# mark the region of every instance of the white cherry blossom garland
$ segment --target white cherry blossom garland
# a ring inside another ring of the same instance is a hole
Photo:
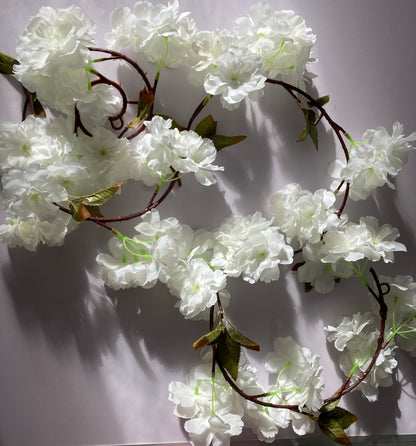
[[[252,6],[249,14],[237,19],[234,30],[199,31],[188,13],[180,13],[177,0],[164,6],[141,1],[132,8],[118,8],[111,14],[112,30],[106,37],[108,49],[94,47],[95,26],[75,5],[62,10],[44,7],[30,21],[19,42],[16,59],[1,54],[1,73],[15,76],[23,86],[26,98],[21,124],[0,123],[0,163],[5,211],[9,222],[0,226],[0,239],[11,247],[21,246],[33,252],[39,245],[58,246],[82,221],[90,221],[114,233],[108,244],[109,253],[98,253],[97,261],[103,281],[111,288],[152,287],[159,281],[166,284],[184,318],[209,319],[209,331],[193,344],[196,349],[208,347],[202,363],[191,370],[185,382],[171,382],[168,398],[175,404],[174,414],[186,419],[185,429],[194,445],[225,445],[246,426],[251,427],[261,441],[272,442],[281,428],[291,427],[299,436],[313,431],[316,425],[335,442],[350,444],[344,431],[357,417],[338,406],[339,399],[353,390],[360,390],[369,401],[377,400],[378,388],[391,385],[397,348],[416,355],[416,284],[410,276],[378,277],[373,267],[366,273],[367,262],[394,262],[394,252],[407,250],[397,239],[400,232],[387,223],[380,226],[375,216],[361,217],[358,223],[350,222],[344,212],[347,199],[364,200],[377,188],[391,182],[406,162],[416,133],[405,136],[403,126],[396,122],[391,133],[381,127],[366,131],[358,143],[323,108],[328,98],[313,98],[305,90],[306,68],[315,37],[302,19],[292,11],[273,12],[265,1]],[[216,123],[210,115],[191,128],[208,102],[217,95],[225,109],[234,110],[246,99],[259,101],[267,84],[285,89],[294,99],[306,118],[300,141],[310,137],[317,146],[317,124],[325,119],[339,141],[345,159],[333,161],[329,169],[334,181],[330,188],[311,192],[294,183],[271,196],[271,220],[256,214],[226,218],[215,230],[195,230],[173,218],[161,219],[156,209],[189,172],[204,186],[216,184],[215,172],[224,168],[215,164],[218,151],[244,138],[216,135]],[[241,277],[249,283],[279,280],[279,265],[293,264],[300,281],[322,294],[332,291],[337,281],[350,277],[360,277],[373,302],[372,311],[344,317],[337,326],[326,326],[327,337],[342,354],[339,365],[347,377],[338,390],[326,399],[322,396],[324,385],[319,357],[288,338],[276,338],[273,352],[266,354],[265,370],[275,377],[275,385],[265,389],[258,383],[255,369],[240,352],[241,347],[257,350],[259,346],[232,326],[224,310],[231,297],[226,289],[227,277]],[[182,63],[190,67],[189,81],[203,89],[205,95],[185,126],[170,117],[155,113],[154,102],[161,70]],[[144,209],[125,216],[102,217],[100,207],[132,179],[155,189]],[[144,85],[138,100],[130,100],[122,86],[99,71],[100,64],[112,60],[129,64]],[[131,238],[109,225],[141,217]],[[157,65],[153,85],[139,63],[145,58]],[[132,118],[128,119],[130,106],[137,108]],[[336,207],[337,196],[344,197]]]

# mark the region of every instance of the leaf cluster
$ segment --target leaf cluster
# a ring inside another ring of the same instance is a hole
[[[193,347],[196,350],[208,345],[215,345],[216,347],[215,351],[216,361],[222,364],[234,380],[236,380],[238,375],[238,367],[240,356],[241,346],[252,350],[259,351],[261,347],[256,343],[248,338],[240,332],[227,321],[227,326],[226,328],[222,322],[217,327],[194,342]]]
[[[318,135],[317,124],[317,120],[315,111],[311,108],[305,108],[300,106],[299,102],[297,103],[301,110],[302,110],[305,122],[305,126],[296,142],[305,141],[309,136],[311,139],[317,151],[318,151]],[[323,107],[327,103],[328,103],[330,98],[328,94],[315,100],[314,103],[308,102],[308,106],[316,106]]]
[[[345,432],[345,429],[358,420],[357,416],[344,409],[337,406],[339,399],[324,405],[321,407],[319,416],[317,421],[318,425],[324,434],[327,435],[330,439],[336,443],[344,445],[350,445],[352,444]]]

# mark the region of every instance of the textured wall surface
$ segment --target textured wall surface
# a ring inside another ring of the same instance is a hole
[[[192,350],[192,342],[208,330],[204,322],[185,321],[174,306],[175,300],[161,284],[150,290],[113,291],[104,287],[96,272],[95,255],[106,248],[108,234],[87,222],[59,248],[41,248],[35,253],[0,245],[0,444],[6,446],[30,444],[36,446],[131,443],[186,442],[186,434],[168,399],[168,383],[173,380],[183,380],[188,370],[199,362],[199,355]],[[317,75],[312,92],[317,95],[331,94],[328,111],[357,140],[366,129],[382,125],[390,131],[394,121],[404,122],[406,134],[416,129],[414,26],[416,3],[412,0],[342,0],[270,0],[273,9],[293,9],[304,17],[318,37],[312,54],[320,61],[309,68]],[[331,184],[326,172],[327,164],[339,153],[331,133],[322,131],[319,154],[308,143],[296,144],[303,120],[287,93],[269,87],[265,96],[258,104],[246,104],[233,114],[223,110],[217,101],[211,101],[207,109],[218,121],[222,133],[248,135],[246,142],[220,153],[216,161],[226,167],[217,185],[206,189],[187,177],[181,190],[177,190],[159,209],[163,217],[173,216],[194,227],[214,228],[222,219],[234,213],[244,215],[259,210],[269,216],[269,195],[293,180],[312,190]],[[228,281],[233,303],[228,311],[236,326],[261,344],[263,353],[253,359],[261,365],[262,355],[270,350],[274,337],[292,335],[300,344],[321,355],[328,392],[334,392],[343,378],[337,368],[335,350],[326,342],[322,326],[337,323],[339,317],[368,309],[369,301],[359,280],[344,284],[328,295],[306,294],[290,270],[283,270],[279,283],[249,285],[238,279]],[[381,390],[378,402],[370,404],[357,392],[347,397],[344,405],[361,418],[349,431],[351,435],[415,433],[416,364],[414,358],[399,353],[399,367],[393,387]],[[398,227],[409,253],[398,253],[396,264],[376,266],[379,273],[416,275],[415,189],[416,153],[410,153],[409,162],[396,179],[396,192],[384,187],[365,202],[350,203],[346,212],[351,216],[373,215]],[[188,85],[184,69],[162,71],[157,108],[185,122],[204,93]],[[180,2],[182,11],[190,10],[200,29],[230,27],[237,16],[248,13],[252,0],[188,0]],[[29,18],[45,3],[41,0],[0,0],[0,51],[15,56],[16,43]],[[14,83],[2,77],[0,81],[0,121],[19,122],[22,101]],[[103,44],[103,34],[109,31],[109,14],[115,3],[109,0],[77,1],[86,15],[97,23],[97,42]],[[130,209],[136,199],[151,194],[144,186],[130,185],[113,206],[112,213]],[[67,1],[49,1],[50,6],[66,7]],[[117,4],[133,6],[133,2],[122,0]],[[294,436],[293,432],[282,432],[283,437]],[[250,431],[245,438],[254,438]]]

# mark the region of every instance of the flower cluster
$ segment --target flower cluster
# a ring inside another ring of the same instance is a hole
[[[288,241],[297,240],[301,246],[307,243],[316,243],[320,241],[322,234],[326,231],[339,225],[339,220],[335,214],[335,209],[333,208],[336,198],[332,192],[322,189],[318,190],[313,193],[307,190],[303,190],[300,185],[293,183],[288,185],[285,189],[274,194],[271,198],[271,211],[274,216],[274,222],[286,236]]]
[[[166,6],[161,4],[155,5],[148,1],[138,1],[132,10],[127,7],[116,8],[111,15],[112,31],[105,36],[108,47],[120,51],[125,50],[130,46],[137,57],[144,54],[151,60],[162,66],[169,66],[182,59],[188,52],[196,32],[196,26],[193,20],[189,17],[189,13],[179,13],[179,7],[178,0],[173,1]]]
[[[234,30],[197,31],[194,21],[185,13],[179,13],[178,0],[166,5],[153,5],[147,1],[137,2],[132,11],[126,7],[116,9],[111,16],[112,24],[112,32],[107,35],[107,43],[110,48],[119,51],[131,48],[137,58],[143,53],[152,61],[158,63],[159,67],[168,66],[182,60],[191,67],[190,80],[197,85],[203,85],[208,94],[221,96],[221,101],[224,107],[231,110],[237,108],[246,97],[255,100],[262,96],[266,77],[277,77],[297,85],[303,85],[306,68],[306,64],[310,61],[310,51],[316,38],[306,26],[304,20],[292,11],[271,12],[269,5],[265,2],[260,2],[252,7],[249,15],[237,19]]]
[[[120,102],[119,98],[111,93],[111,88],[106,85],[100,85],[93,89],[89,89],[85,69],[89,56],[88,46],[93,45],[94,41],[95,24],[85,17],[79,7],[71,6],[65,9],[56,10],[50,7],[42,7],[37,15],[31,19],[26,29],[21,36],[17,49],[19,64],[15,65],[14,72],[17,79],[31,92],[35,92],[41,103],[72,116],[75,104],[92,122],[104,122],[107,117],[115,113]]]
[[[354,263],[364,260],[369,260],[375,262],[382,260],[387,263],[394,262],[394,252],[406,250],[405,246],[396,240],[399,236],[398,230],[388,224],[380,226],[376,217],[362,217],[358,224],[349,221],[346,216],[338,217],[334,205],[336,197],[332,192],[322,189],[318,190],[314,193],[303,189],[297,184],[289,184],[285,189],[274,194],[271,198],[271,211],[274,216],[274,223],[285,236],[288,241],[295,241],[300,245],[304,262],[298,268],[298,277],[301,282],[310,283],[319,293],[326,293],[332,290],[336,280],[342,277],[349,277],[357,273]]]
[[[353,143],[350,153],[350,158],[348,162],[339,160],[334,161],[329,168],[330,173],[335,179],[333,186],[334,190],[342,181],[350,183],[350,197],[354,200],[363,200],[369,197],[370,193],[377,188],[386,184],[390,187],[395,189],[389,178],[397,176],[403,165],[407,162],[408,152],[415,148],[409,143],[416,140],[416,132],[411,133],[407,138],[403,134],[403,125],[395,121],[391,136],[384,127],[380,127],[368,130],[362,135],[362,142]]]
[[[357,313],[349,317],[344,317],[337,327],[330,326],[326,327],[328,340],[334,343],[337,350],[342,351],[346,350],[340,360],[340,366],[345,375],[352,377],[355,382],[369,366],[376,348],[379,332],[376,326],[373,313]],[[370,373],[362,381],[356,389],[361,391],[366,398],[371,402],[376,401],[378,397],[378,387],[386,387],[393,384],[392,374],[397,364],[394,354],[396,347],[393,341],[381,351]]]
[[[158,279],[167,285],[172,295],[179,298],[178,306],[185,318],[203,317],[208,315],[207,310],[217,302],[217,293],[221,293],[223,304],[228,302],[228,294],[225,290],[227,276],[234,277],[242,275],[245,280],[251,283],[258,281],[270,282],[279,278],[279,265],[292,263],[293,249],[285,243],[283,235],[258,213],[248,217],[235,217],[225,220],[216,231],[210,232],[202,230],[194,232],[189,226],[180,224],[175,218],[160,220],[158,211],[153,211],[143,216],[143,222],[134,227],[138,235],[129,239],[120,234],[109,241],[110,254],[98,254],[97,259],[103,279],[107,285],[115,289],[140,286],[148,288],[154,285]]]
[[[186,384],[179,382],[172,382],[169,387],[169,398],[176,406],[174,411],[177,416],[188,419],[184,426],[194,444],[229,445],[231,435],[239,435],[244,425],[251,427],[261,441],[272,442],[276,437],[280,429],[289,427],[290,423],[297,434],[303,435],[314,430],[314,424],[309,417],[298,412],[292,412],[282,408],[264,407],[242,397],[236,393],[219,373],[212,376],[210,356],[207,356],[202,364],[192,369],[186,379]],[[274,345],[275,350],[266,356],[266,369],[272,376],[276,375],[275,383],[261,400],[276,404],[291,404],[315,412],[322,406],[321,393],[324,387],[321,375],[322,369],[318,355],[312,355],[309,349],[300,347],[290,338],[276,338]],[[247,363],[246,358],[241,358],[236,385],[246,393],[253,395],[265,394],[264,388],[258,384],[255,368]]]
[[[386,387],[392,385],[393,381],[392,375],[398,363],[395,357],[395,350],[399,347],[415,356],[416,350],[415,340],[416,326],[416,285],[411,276],[397,276],[395,277],[381,277],[384,286],[387,287],[384,297],[388,310],[388,316],[385,327],[384,344],[383,348],[380,352],[370,373],[360,383],[356,389],[361,391],[370,402],[378,399],[378,387]],[[337,327],[331,326],[326,327],[328,341],[334,342],[335,348],[340,351],[345,351],[340,360],[340,366],[345,374],[357,380],[360,376],[369,366],[375,352],[380,333],[375,320],[379,307],[373,304],[374,312],[358,313],[342,319]]]
[[[224,169],[212,164],[216,157],[217,151],[212,141],[208,138],[203,139],[196,133],[192,131],[180,131],[176,128],[171,129],[172,122],[171,118],[166,120],[159,116],[155,116],[152,120],[145,123],[147,132],[134,148],[134,155],[137,166],[137,179],[141,180],[148,186],[152,186],[172,177],[172,172],[176,171],[184,174],[192,172],[199,183],[203,185],[213,185],[216,181],[211,172]]]
[[[388,308],[388,313],[387,324],[390,336],[395,336],[395,343],[403,350],[409,352],[412,356],[416,356],[416,345],[415,341],[416,331],[416,284],[411,276],[385,277],[381,276],[381,280],[390,287],[389,292],[385,297],[386,304]]]
[[[49,122],[41,118],[30,116],[20,124],[1,123],[0,144],[2,148],[0,163],[5,209],[11,224],[1,226],[0,238],[13,246],[24,246],[32,251],[40,244],[45,243],[52,246],[61,244],[68,230],[76,229],[76,224],[69,216],[62,214],[54,203],[62,204],[74,197],[89,195],[117,183],[131,179],[141,180],[148,185],[161,184],[172,176],[171,168],[183,174],[193,172],[200,184],[209,185],[215,182],[212,172],[221,168],[212,164],[217,152],[211,140],[201,138],[194,132],[180,132],[176,129],[170,129],[171,121],[157,116],[145,123],[149,130],[134,147],[126,138],[118,138],[114,133],[103,127],[94,127],[91,135],[73,134],[71,118],[57,118]]]

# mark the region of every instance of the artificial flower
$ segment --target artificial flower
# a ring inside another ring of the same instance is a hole
[[[220,95],[222,105],[229,110],[233,110],[237,108],[243,100],[247,97],[252,100],[257,100],[263,93],[266,77],[261,74],[261,68],[262,66],[260,57],[255,54],[245,52],[241,48],[229,47],[215,59],[215,64],[216,68],[206,76],[204,83],[205,90],[208,94],[215,95]]]
[[[265,219],[257,211],[253,216],[241,217],[236,216],[224,220],[220,226],[214,233],[213,257],[211,262],[214,267],[223,269],[230,276],[235,277],[242,275],[243,279],[251,283],[258,281],[270,282],[280,277],[279,264],[287,264],[292,262],[293,254],[293,249],[286,244],[283,236],[276,227],[272,227],[272,222]]]

